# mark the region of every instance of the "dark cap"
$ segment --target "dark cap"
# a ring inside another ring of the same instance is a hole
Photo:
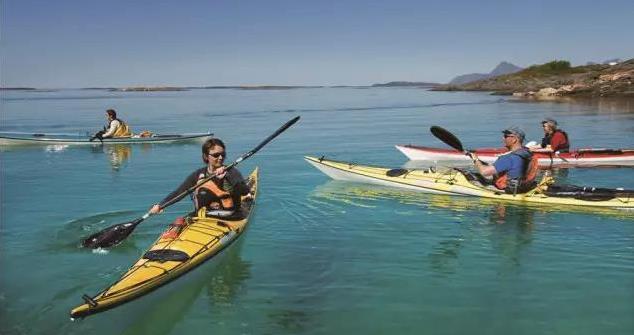
[[[558,125],[557,121],[551,118],[546,118],[540,123],[544,124],[548,124],[555,127]]]
[[[511,127],[504,130],[503,131],[504,134],[511,134],[516,136],[520,141],[521,142],[523,142],[525,138],[525,133],[520,128],[516,127]]]

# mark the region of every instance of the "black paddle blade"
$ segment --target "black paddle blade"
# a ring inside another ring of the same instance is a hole
[[[88,237],[82,241],[82,247],[95,249],[98,248],[108,248],[116,245],[120,243],[129,236],[139,223],[144,220],[141,218],[130,222],[118,224],[107,228]]]
[[[450,132],[443,128],[438,126],[431,126],[430,129],[431,133],[436,137],[448,145],[459,151],[465,151],[462,144],[458,138]]]

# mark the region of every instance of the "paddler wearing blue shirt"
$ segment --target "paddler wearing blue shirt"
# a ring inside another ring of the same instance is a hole
[[[526,192],[534,186],[534,181],[537,170],[537,162],[531,163],[532,157],[530,150],[522,145],[525,138],[525,133],[520,129],[516,127],[511,127],[503,131],[503,141],[505,146],[509,152],[498,157],[496,161],[491,165],[485,165],[480,161],[475,153],[471,152],[469,154],[473,160],[476,168],[480,174],[486,177],[492,177],[492,183],[496,188],[513,194]]]

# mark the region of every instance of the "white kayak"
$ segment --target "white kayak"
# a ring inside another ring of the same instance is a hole
[[[178,134],[154,134],[148,137],[133,136],[129,137],[111,138],[106,138],[101,141],[97,139],[90,141],[90,135],[74,135],[52,134],[43,134],[39,133],[29,134],[0,134],[0,146],[29,145],[87,145],[130,144],[152,144],[180,142],[199,141],[203,141],[208,138],[213,136],[213,133],[206,133]]]
[[[614,149],[590,148],[573,150],[569,152],[556,154],[543,152],[543,153],[536,152],[540,166],[547,167],[552,165],[557,166],[634,166],[634,149]],[[396,145],[396,148],[411,160],[434,161],[470,161],[470,158],[463,153],[452,149],[437,148],[411,145]],[[503,148],[479,148],[474,150],[477,154],[480,160],[491,163],[495,161],[499,156],[508,152]]]

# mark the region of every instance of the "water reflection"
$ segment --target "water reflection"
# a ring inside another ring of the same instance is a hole
[[[570,112],[581,112],[587,115],[599,115],[622,114],[634,114],[634,99],[630,98],[603,98],[563,97],[550,97],[537,99],[533,98],[522,98],[509,100],[509,102],[525,103],[546,102],[558,104],[567,105]]]
[[[117,145],[106,146],[106,153],[109,158],[110,163],[113,169],[118,170],[130,157],[132,150],[131,145],[119,144],[115,144]]]
[[[146,309],[122,334],[169,334],[173,332],[176,326],[186,320],[186,316],[191,316],[191,309],[196,307],[199,314],[201,306],[196,301],[203,297],[202,303],[207,305],[210,319],[222,320],[224,311],[222,307],[233,303],[242,288],[243,284],[250,276],[251,264],[240,257],[241,239],[233,247],[227,250],[220,260],[212,259],[207,262],[218,262],[213,266],[202,265],[203,267],[187,274],[176,280],[190,280],[185,276],[196,276],[193,280],[188,281],[185,285],[181,285],[167,296],[158,300],[153,305],[148,305]],[[170,286],[158,289],[170,289]]]
[[[114,171],[118,170],[126,165],[125,164],[129,159],[132,153],[132,146],[129,144],[114,144],[112,145],[99,145],[91,146],[92,153],[99,154],[104,154],[111,166]]]
[[[486,235],[489,245],[503,258],[503,264],[515,267],[520,266],[521,250],[532,242],[532,233],[535,227],[534,222],[535,210],[498,202],[485,211],[473,213],[474,221],[461,226],[461,232],[437,243],[428,256],[431,269],[438,274],[446,275],[455,273],[459,265],[458,260],[461,254],[461,250],[466,247],[474,247],[475,241]],[[484,218],[479,214],[484,212]]]
[[[311,196],[312,201],[321,202],[325,200],[329,202],[362,207],[375,208],[378,200],[387,199],[396,200],[403,204],[423,206],[430,210],[441,209],[463,212],[468,211],[477,211],[482,212],[487,211],[496,206],[504,206],[508,208],[519,208],[540,213],[557,212],[568,212],[611,216],[632,219],[632,211],[630,210],[584,206],[544,204],[536,203],[521,203],[469,196],[455,196],[423,193],[415,191],[384,186],[364,184],[334,180],[330,180],[325,183],[316,187]],[[563,180],[568,173],[566,169],[553,170],[555,177]]]

